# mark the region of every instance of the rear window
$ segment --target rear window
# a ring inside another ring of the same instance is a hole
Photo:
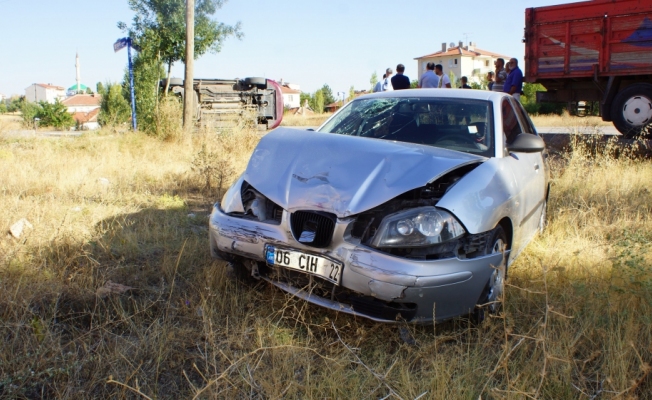
[[[355,100],[347,105],[322,127],[319,132],[349,135],[420,144],[438,147],[490,157],[494,155],[493,140],[492,106],[489,101],[468,99],[446,98],[378,98]]]

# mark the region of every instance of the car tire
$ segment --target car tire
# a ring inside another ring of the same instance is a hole
[[[621,134],[626,138],[636,138],[642,135],[649,136],[652,120],[652,84],[642,83],[638,83],[627,87],[619,92],[616,96],[612,104],[611,114],[614,125]]]
[[[487,311],[491,314],[497,314],[502,307],[501,298],[504,288],[505,281],[507,277],[507,265],[502,266],[494,266],[494,269],[481,295],[477,306],[472,315],[473,322],[480,324],[484,321]],[[499,224],[492,232],[484,250],[484,255],[494,254],[502,252],[504,247],[505,251],[509,248],[505,231]]]
[[[248,77],[244,79],[245,84],[250,86],[254,86],[260,89],[266,89],[267,87],[267,79],[262,77]]]

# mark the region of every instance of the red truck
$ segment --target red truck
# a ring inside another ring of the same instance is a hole
[[[631,137],[650,132],[647,128],[652,122],[652,0],[593,0],[559,5],[525,9],[525,73],[527,82],[542,84],[548,92],[537,92],[537,101],[566,102],[593,101],[599,102],[602,119],[613,123],[624,136]]]

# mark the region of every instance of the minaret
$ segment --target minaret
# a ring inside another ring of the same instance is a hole
[[[79,57],[77,52],[76,54],[76,65],[75,63],[76,69],[76,81],[77,87],[75,95],[76,93],[80,91],[80,70]]]

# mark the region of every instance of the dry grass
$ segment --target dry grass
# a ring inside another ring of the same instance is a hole
[[[305,126],[318,127],[330,117],[334,113],[327,113],[308,115],[292,115],[286,113],[283,118],[281,126]]]
[[[324,310],[292,298],[262,283],[250,288],[230,279],[223,264],[209,259],[206,226],[211,204],[242,169],[259,136],[255,131],[218,134],[203,133],[191,138],[167,143],[138,134],[118,136],[92,134],[73,139],[0,139],[0,225],[5,229],[24,216],[35,226],[18,240],[6,236],[0,239],[0,398],[405,398],[533,398],[550,399],[603,398],[651,398],[652,324],[652,284],[650,273],[652,163],[605,156],[591,158],[580,147],[571,157],[554,162],[549,229],[534,240],[511,269],[503,318],[493,318],[478,328],[461,319],[436,326],[393,326],[378,324]],[[101,298],[95,294],[109,280],[135,289]],[[406,344],[398,331],[413,337],[417,344]]]
[[[593,116],[580,117],[576,116],[571,116],[566,112],[562,115],[532,115],[530,116],[535,126],[540,127],[590,127],[613,126],[612,122],[608,122],[602,121],[601,117]]]
[[[0,135],[11,130],[18,130],[23,129],[22,118],[18,115],[9,114],[0,115]]]

